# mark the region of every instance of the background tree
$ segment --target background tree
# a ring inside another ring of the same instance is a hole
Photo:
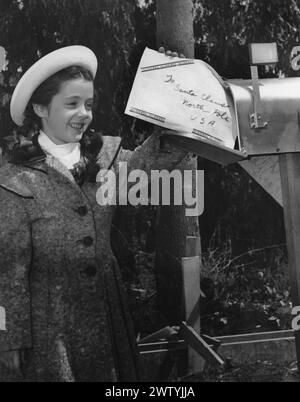
[[[182,206],[161,206],[158,210],[155,268],[158,282],[158,296],[159,310],[162,321],[162,325],[174,324],[178,324],[185,319],[184,310],[182,271],[182,267],[181,258],[186,256],[186,236],[193,236],[200,237],[199,228],[198,217],[185,217],[185,205]],[[168,49],[175,50],[190,58],[194,58],[193,13],[192,15],[193,5],[192,0],[183,2],[180,0],[156,0],[157,41],[158,47],[163,46]],[[186,158],[175,168],[183,170],[191,170],[195,171],[197,168],[197,159]]]

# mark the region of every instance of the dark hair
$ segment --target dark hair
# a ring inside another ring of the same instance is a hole
[[[25,136],[37,134],[41,128],[41,121],[39,117],[34,112],[32,104],[39,104],[44,106],[48,106],[51,102],[52,98],[59,92],[61,87],[64,82],[80,78],[84,79],[88,81],[93,81],[93,77],[90,71],[82,67],[78,66],[71,66],[57,72],[46,80],[35,90],[30,99],[28,103],[24,113],[25,117],[23,125],[21,129],[23,135]]]

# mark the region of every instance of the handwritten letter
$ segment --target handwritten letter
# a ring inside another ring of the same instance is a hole
[[[233,110],[228,101],[228,96],[225,91],[222,80],[212,68],[200,60],[184,59],[171,57],[150,49],[146,48],[141,60],[127,105],[125,113],[132,116],[166,128],[194,134],[205,140],[210,140],[227,147],[233,149],[236,135],[234,134],[232,116]]]

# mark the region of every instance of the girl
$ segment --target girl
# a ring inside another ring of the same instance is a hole
[[[186,156],[185,151],[169,146],[161,149],[158,136],[152,136],[133,152],[121,149],[119,137],[106,137],[88,130],[92,117],[94,93],[93,82],[97,68],[97,61],[93,52],[84,46],[71,46],[54,51],[36,62],[23,76],[16,87],[11,102],[11,114],[13,121],[23,129],[26,135],[9,164],[0,169],[0,304],[3,322],[0,328],[0,353],[6,364],[6,372],[2,366],[2,380],[13,379],[32,381],[136,381],[138,377],[134,332],[125,298],[120,272],[110,247],[110,226],[115,207],[111,205],[102,206],[97,203],[96,194],[100,184],[95,181],[99,169],[110,169],[117,174],[119,162],[127,162],[128,173],[132,169],[142,169],[149,173],[151,169],[172,168]],[[9,358],[18,371],[15,378],[7,367]]]

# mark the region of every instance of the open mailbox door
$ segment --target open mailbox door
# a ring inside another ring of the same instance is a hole
[[[241,161],[245,159],[245,154],[241,151],[228,148],[211,140],[203,138],[204,137],[199,138],[198,134],[188,133],[182,133],[178,134],[174,134],[164,136],[172,140],[176,143],[176,144],[189,152],[194,153],[204,158],[220,164],[225,165],[236,162]]]

